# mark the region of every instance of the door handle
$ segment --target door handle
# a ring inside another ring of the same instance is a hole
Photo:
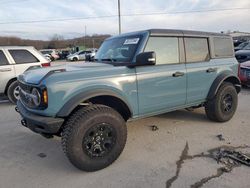
[[[2,68],[1,70],[0,68],[0,72],[7,72],[13,70],[10,68]]]
[[[210,68],[206,70],[207,73],[216,72],[217,69],[215,68]]]
[[[184,72],[174,72],[176,73],[172,73],[174,74],[171,76],[176,77],[184,76]]]

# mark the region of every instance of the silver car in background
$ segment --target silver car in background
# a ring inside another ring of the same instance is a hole
[[[67,60],[69,61],[73,61],[86,60],[86,56],[89,56],[93,58],[95,55],[97,51],[97,49],[90,49],[88,50],[83,50],[75,53],[68,56],[67,55]]]

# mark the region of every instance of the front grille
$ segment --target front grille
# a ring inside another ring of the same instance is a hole
[[[247,77],[250,79],[250,69],[247,69],[246,72]]]
[[[44,103],[43,99],[40,100],[42,100],[40,105],[38,106],[37,107],[34,103],[34,95],[31,94],[33,88],[36,87],[36,89],[38,89],[41,96],[42,91],[47,89],[44,87],[40,87],[29,85],[23,82],[19,81],[18,83],[20,87],[19,93],[20,99],[20,100],[23,104],[29,108],[43,110],[47,108],[47,103]]]
[[[21,82],[18,82],[19,85],[22,90],[28,93],[30,93],[32,88],[32,86],[27,85]]]
[[[240,72],[241,70],[240,75],[241,75],[246,78],[250,79],[250,69],[241,68]]]
[[[30,94],[32,89],[32,86],[25,84],[21,82],[18,82],[20,88],[19,93],[20,99],[24,105],[29,106],[30,108],[31,104],[31,101],[30,96],[29,98],[27,94]]]

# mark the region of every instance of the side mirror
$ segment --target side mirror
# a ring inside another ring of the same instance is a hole
[[[136,64],[135,66],[153,65],[157,64],[156,63],[156,53],[152,51],[150,52],[145,52],[141,53],[136,56],[136,61],[135,65]]]

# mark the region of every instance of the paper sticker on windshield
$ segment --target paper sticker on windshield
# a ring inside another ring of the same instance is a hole
[[[139,38],[133,38],[129,39],[126,39],[124,43],[124,45],[133,44],[137,44],[139,42]]]

